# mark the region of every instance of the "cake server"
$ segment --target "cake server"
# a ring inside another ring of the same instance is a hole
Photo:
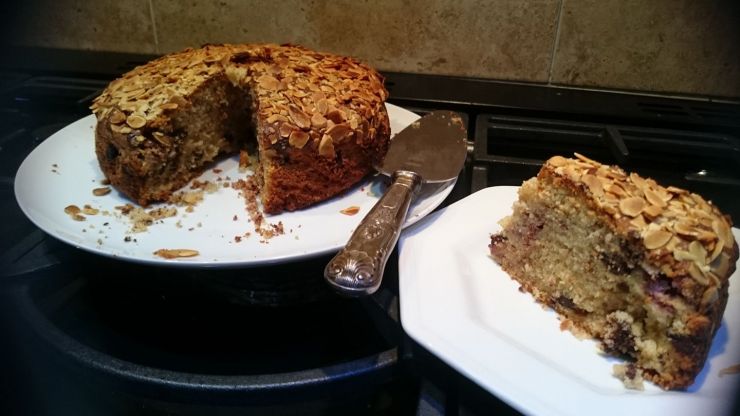
[[[376,169],[381,173],[391,177],[392,182],[383,195],[354,231],[345,247],[326,265],[324,275],[329,284],[340,293],[351,296],[359,296],[373,294],[380,286],[386,262],[398,239],[410,205],[423,183],[437,183],[449,181],[457,177],[465,161],[467,132],[460,115],[449,111],[435,111],[414,122],[399,133],[392,139],[386,156]]]

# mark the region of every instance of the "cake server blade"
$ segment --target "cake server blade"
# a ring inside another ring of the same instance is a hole
[[[461,117],[456,113],[448,111],[435,111],[414,122],[399,133],[392,139],[386,156],[376,168],[380,172],[391,177],[392,182],[383,195],[354,231],[345,247],[328,263],[324,271],[324,277],[331,286],[341,294],[352,296],[372,295],[380,286],[386,262],[397,241],[411,203],[423,183],[437,183],[452,180],[458,175],[465,161],[467,150],[467,130]]]

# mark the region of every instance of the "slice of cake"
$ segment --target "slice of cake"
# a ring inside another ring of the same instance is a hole
[[[645,378],[665,389],[687,388],[703,367],[714,335],[719,326],[728,296],[729,276],[734,272],[739,249],[733,237],[730,218],[700,196],[679,188],[661,186],[653,180],[626,173],[618,167],[604,165],[577,154],[575,160],[556,156],[546,162],[537,176],[523,183],[512,215],[501,221],[503,230],[491,237],[490,253],[503,269],[538,301],[551,307],[561,315],[563,327],[599,339],[605,352],[627,358],[631,362],[619,373],[631,380]]]

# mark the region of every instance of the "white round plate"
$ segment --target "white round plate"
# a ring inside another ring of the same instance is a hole
[[[133,233],[131,221],[115,208],[132,202],[115,190],[104,196],[94,196],[92,190],[101,186],[103,178],[94,151],[94,133],[95,117],[90,115],[67,126],[48,138],[32,151],[20,166],[15,179],[16,198],[25,215],[41,229],[60,240],[90,252],[136,262],[187,267],[243,267],[285,262],[333,252],[344,246],[356,226],[379,198],[384,188],[384,179],[378,176],[369,178],[342,195],[303,210],[266,217],[268,224],[283,224],[284,234],[265,240],[255,233],[253,224],[249,222],[244,199],[234,189],[220,187],[215,193],[205,193],[204,199],[190,212],[179,206],[177,215],[158,221],[143,232]],[[426,185],[411,207],[405,226],[412,224],[434,210],[451,193],[455,180],[441,185]],[[230,157],[219,162],[196,180],[221,183],[217,179],[229,177],[233,181],[246,175],[238,171],[238,157]],[[417,114],[387,103],[393,135],[419,118]],[[86,204],[100,211],[97,215],[84,215],[86,221],[76,221],[63,210],[70,204],[81,208]],[[153,254],[160,249],[188,249],[200,252],[196,257],[165,259]],[[352,206],[360,207],[356,215],[346,215],[339,212]]]

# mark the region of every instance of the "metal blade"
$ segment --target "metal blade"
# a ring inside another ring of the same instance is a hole
[[[461,117],[456,113],[449,111],[434,111],[411,124],[395,136],[391,141],[388,152],[380,165],[376,167],[382,174],[391,175],[396,171],[405,170],[419,174],[424,182],[442,182],[452,179],[458,175],[464,163],[466,156],[466,144],[467,130]]]

